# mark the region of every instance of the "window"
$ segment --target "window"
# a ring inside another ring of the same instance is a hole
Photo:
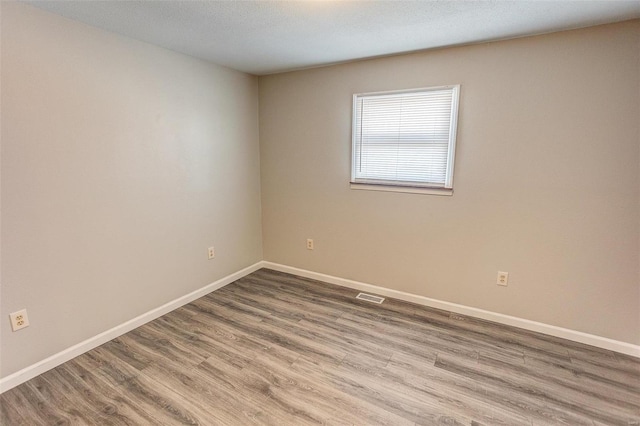
[[[453,174],[459,90],[458,85],[411,90],[358,94],[353,96],[352,187],[358,189],[372,189],[393,190],[407,192],[427,192],[433,188],[438,192],[451,192],[453,185]]]

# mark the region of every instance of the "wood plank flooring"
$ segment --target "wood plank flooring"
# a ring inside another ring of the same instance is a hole
[[[235,425],[256,424],[279,425],[591,425],[640,425],[640,359],[548,336],[389,299],[381,305],[355,300],[356,291],[270,270],[262,269],[99,347],[0,395],[1,425],[175,425]]]

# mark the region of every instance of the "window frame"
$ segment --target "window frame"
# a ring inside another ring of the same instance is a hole
[[[366,92],[353,94],[352,101],[352,133],[351,156],[351,176],[350,185],[351,189],[357,189],[381,191],[386,191],[440,195],[453,195],[453,182],[457,133],[457,127],[459,111],[460,84],[456,85],[448,85],[396,90],[372,92]],[[356,155],[356,139],[358,120],[356,120],[357,103],[360,98],[371,96],[402,96],[408,93],[416,93],[443,90],[452,90],[451,118],[449,125],[449,137],[445,181],[443,185],[434,185],[430,183],[421,184],[417,182],[369,179],[356,179],[356,173],[357,162]]]

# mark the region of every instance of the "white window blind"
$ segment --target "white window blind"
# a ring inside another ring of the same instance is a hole
[[[352,183],[380,185],[426,187],[452,189],[459,89],[459,85],[442,87],[393,92],[354,94],[353,116]]]

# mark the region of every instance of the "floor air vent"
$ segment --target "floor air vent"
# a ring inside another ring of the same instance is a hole
[[[367,301],[379,304],[381,304],[385,299],[381,297],[364,293],[360,293],[355,297],[358,299]]]

